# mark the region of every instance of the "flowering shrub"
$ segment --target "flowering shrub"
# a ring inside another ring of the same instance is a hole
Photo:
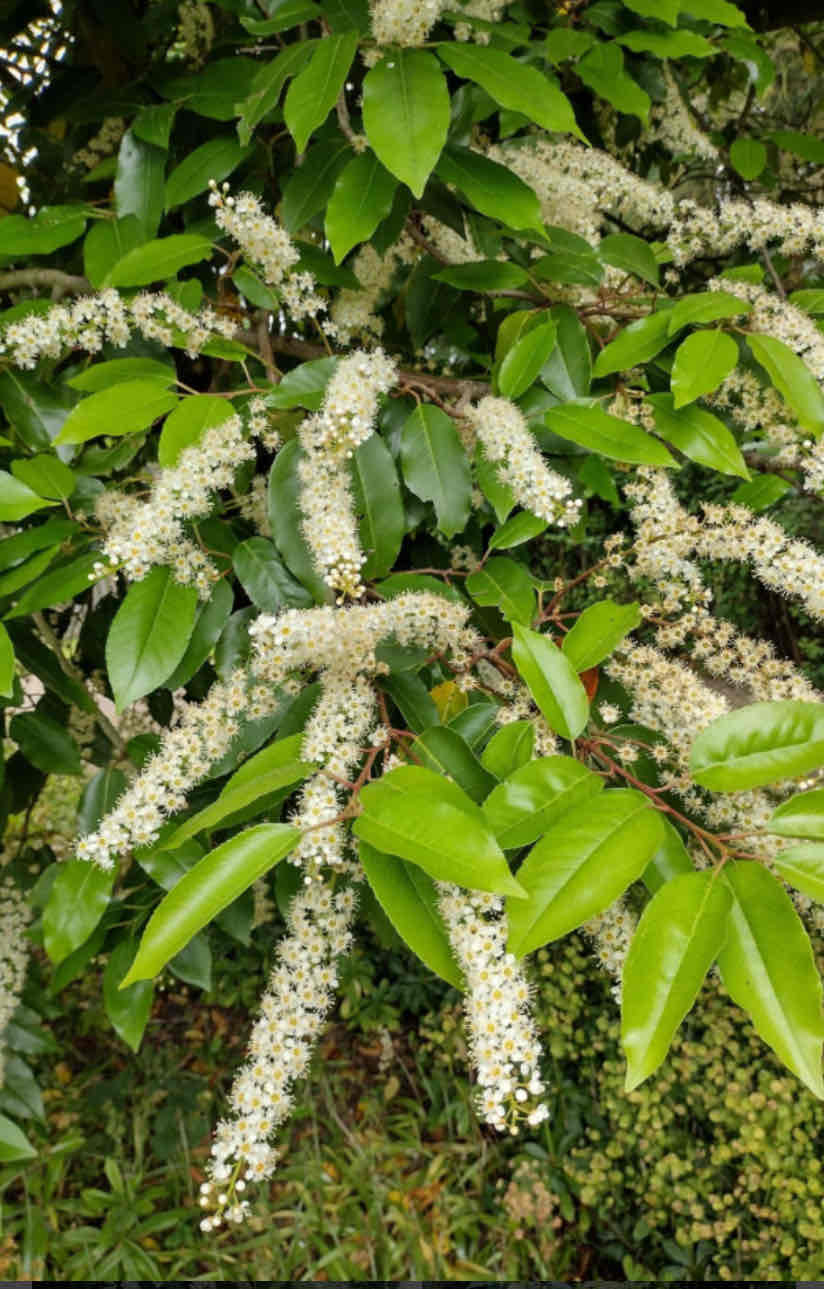
[[[714,612],[704,563],[726,559],[821,622],[823,556],[764,512],[791,489],[818,495],[822,487],[824,254],[817,105],[789,99],[769,50],[802,56],[754,33],[743,11],[726,0],[595,0],[545,14],[491,0],[447,8],[290,0],[283,5],[185,4],[172,31],[158,7],[137,52],[122,45],[132,98],[90,96],[74,46],[52,59],[53,87],[29,86],[33,123],[15,135],[28,210],[0,220],[1,288],[11,299],[0,319],[0,402],[6,417],[0,474],[0,682],[12,745],[1,801],[8,817],[31,810],[47,773],[85,777],[74,857],[19,846],[4,857],[40,915],[29,933],[54,965],[57,989],[105,952],[104,999],[115,1030],[136,1049],[151,1011],[152,981],[167,966],[195,984],[208,977],[211,921],[242,939],[266,917],[271,872],[289,919],[202,1186],[203,1231],[245,1220],[252,1190],[277,1167],[276,1135],[334,1000],[339,965],[361,916],[384,917],[432,970],[462,990],[479,1117],[495,1132],[526,1133],[553,1115],[542,1075],[542,1033],[531,1010],[530,955],[583,927],[619,1001],[626,1093],[658,1069],[710,971],[791,1073],[823,1099],[821,984],[811,945],[824,893],[824,705],[802,665]],[[557,552],[587,540],[604,505],[628,518],[572,576],[558,572]],[[8,1004],[20,983],[21,896],[8,894]],[[726,493],[680,501],[672,479],[686,460]],[[24,1159],[32,1147],[8,1118],[0,1123],[5,1158]],[[52,42],[59,15],[33,34]]]

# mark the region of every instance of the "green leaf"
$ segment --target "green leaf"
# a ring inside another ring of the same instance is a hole
[[[348,32],[340,35],[328,36],[320,42],[309,63],[292,81],[284,101],[284,118],[299,154],[304,152],[310,136],[324,121],[334,106],[343,87],[358,45],[358,32]]]
[[[527,284],[529,280],[527,272],[518,265],[491,260],[477,260],[463,264],[448,266],[431,275],[435,281],[443,282],[460,290],[467,290],[476,292],[510,290]]]
[[[376,433],[359,444],[353,455],[350,464],[356,513],[360,516],[359,531],[360,544],[367,558],[361,569],[361,578],[368,579],[383,577],[392,569],[399,553],[405,532],[405,518],[396,466],[391,453],[382,438]]]
[[[65,421],[75,400],[67,391],[53,390],[32,374],[7,369],[0,373],[0,401],[9,421],[25,444],[35,451],[49,448]]]
[[[824,429],[824,395],[817,380],[803,362],[788,345],[772,336],[748,334],[745,339],[754,357],[766,370],[772,383],[795,414],[799,424],[817,439]]]
[[[5,470],[0,470],[0,522],[15,522],[37,511],[55,505],[54,500],[46,500],[34,492],[28,485]]]
[[[347,142],[338,139],[331,142],[319,141],[310,148],[299,167],[293,171],[285,181],[282,188],[281,219],[288,232],[294,234],[304,227],[309,220],[326,207],[334,189],[336,179],[342,168],[351,157],[351,150]]]
[[[483,766],[474,754],[467,741],[455,730],[444,725],[432,725],[419,735],[411,747],[412,753],[428,768],[449,776],[462,788],[473,801],[479,804],[495,786],[496,780]]]
[[[637,602],[624,605],[606,599],[586,608],[580,615],[571,629],[563,638],[562,650],[578,673],[594,667],[611,655],[618,644],[642,622],[640,606]]]
[[[174,276],[180,268],[208,259],[212,253],[212,245],[207,238],[194,234],[179,234],[149,242],[130,251],[112,266],[106,275],[105,285],[122,287],[142,286]]]
[[[487,825],[481,810],[457,784],[424,767],[405,766],[393,770],[362,790],[358,799],[363,809],[352,828],[355,835],[378,849],[411,861],[438,880],[450,881],[471,889],[521,896],[521,888],[510,872],[504,856]]]
[[[680,0],[623,0],[624,6],[640,16],[664,21],[674,28],[677,24],[679,9],[683,7]]]
[[[337,265],[355,245],[368,240],[381,222],[390,213],[398,182],[372,152],[365,152],[351,159],[338,176],[326,209],[325,231]]]
[[[425,591],[445,597],[455,603],[463,604],[467,603],[456,588],[429,575],[423,574],[406,574],[400,573],[389,576],[375,586],[374,590],[384,598],[389,599],[409,591]]]
[[[0,622],[0,695],[9,698],[13,695],[15,674],[15,657],[13,644],[5,627]]]
[[[726,0],[680,0],[679,8],[681,12],[685,12],[694,18],[730,27],[748,27],[747,18],[740,8]]]
[[[589,702],[583,686],[569,660],[548,637],[514,623],[513,629],[512,657],[518,671],[551,729],[566,739],[574,740],[583,731],[589,716]]]
[[[38,1152],[31,1144],[17,1124],[0,1113],[0,1164],[11,1164],[37,1156]]]
[[[155,236],[163,213],[164,170],[166,155],[165,151],[138,138],[129,130],[122,138],[118,154],[114,191],[116,213],[119,219],[133,214],[137,219],[142,239],[147,240]]]
[[[605,376],[615,372],[628,370],[633,367],[647,362],[658,354],[666,345],[669,338],[670,314],[666,311],[652,314],[623,328],[617,337],[600,351],[594,366],[593,373],[596,378]]]
[[[479,443],[476,449],[475,460],[475,468],[478,485],[491,506],[499,523],[504,522],[517,503],[514,493],[510,487],[501,482],[497,466],[485,456],[483,446]]]
[[[164,685],[172,691],[186,684],[197,672],[210,655],[225,625],[233,606],[232,588],[222,579],[215,583],[209,600],[199,608],[190,640],[181,660]]]
[[[630,1092],[661,1066],[676,1031],[694,1003],[705,976],[725,942],[733,897],[713,872],[694,872],[672,878],[657,891],[643,912],[629,948],[623,971],[622,1008],[622,1044],[627,1061],[625,1091]]]
[[[61,604],[90,589],[94,582],[107,575],[107,568],[97,569],[100,559],[99,552],[94,551],[64,564],[41,577],[27,587],[16,603],[13,609],[4,615],[7,620],[27,615],[56,604]]]
[[[803,842],[782,851],[774,858],[773,865],[776,872],[789,884],[819,903],[824,902],[824,846],[819,842]]]
[[[283,823],[264,823],[245,830],[211,852],[186,873],[166,895],[151,917],[143,934],[137,954],[120,987],[156,976],[171,959],[203,928],[259,878],[290,852],[300,839],[300,831]]]
[[[127,786],[127,778],[121,770],[108,766],[96,773],[89,781],[84,790],[78,806],[77,829],[81,836],[94,831],[113,807]]]
[[[251,147],[241,145],[232,135],[211,139],[189,153],[171,173],[165,184],[164,205],[167,211],[184,204],[208,189],[210,180],[219,182],[227,178],[251,153]]]
[[[131,585],[111,624],[106,643],[106,664],[118,712],[164,683],[181,661],[192,634],[197,606],[197,589],[176,582],[170,568],[154,567],[144,579]]]
[[[136,215],[127,215],[120,219],[108,219],[95,222],[85,237],[83,246],[84,272],[94,287],[101,288],[110,269],[131,250],[146,240],[140,220]]]
[[[766,869],[754,862],[727,864],[723,877],[734,896],[727,941],[717,959],[723,982],[732,999],[749,1014],[759,1035],[816,1096],[824,1099],[824,1084],[821,1073],[821,1057],[824,1022],[821,1005],[822,987],[809,939],[789,896]]]
[[[172,974],[185,982],[203,990],[210,991],[212,987],[212,955],[208,937],[204,932],[200,932],[177,954],[171,959],[168,965]]]
[[[650,53],[661,59],[689,57],[702,58],[711,57],[717,54],[717,48],[704,37],[695,32],[681,30],[670,33],[655,32],[647,30],[636,30],[617,37],[618,43],[636,53]]]
[[[258,20],[244,16],[240,17],[241,25],[251,34],[259,38],[277,34],[302,23],[323,18],[323,11],[311,0],[284,0],[284,2],[267,8],[273,11],[273,16],[263,20]]]
[[[797,777],[824,764],[824,704],[792,700],[753,703],[717,718],[698,734],[692,745],[689,770],[696,783],[713,791],[732,792],[758,787],[789,777]]]
[[[816,165],[824,165],[824,141],[812,135],[796,131],[775,131],[770,136],[771,140],[780,148]]]
[[[78,526],[72,521],[65,518],[51,518],[43,523],[11,536],[0,539],[0,571],[8,569],[17,564],[32,553],[56,543],[59,545],[78,531]]]
[[[162,149],[167,149],[172,126],[177,110],[177,103],[167,103],[148,106],[143,108],[134,119],[131,126],[132,132],[138,139]]]
[[[796,794],[778,806],[775,810],[766,826],[769,832],[784,836],[824,839],[824,789],[818,788]]]
[[[483,811],[498,842],[504,850],[522,847],[535,841],[563,815],[597,795],[604,787],[604,780],[571,757],[550,756],[530,760],[512,771],[503,783],[494,788],[484,803]]]
[[[64,500],[71,496],[75,487],[75,475],[66,465],[55,456],[44,454],[33,457],[21,458],[11,461],[11,467],[13,475],[31,488],[37,495],[55,500]]]
[[[183,450],[198,443],[207,429],[223,423],[233,415],[231,401],[213,395],[203,394],[180,399],[166,418],[158,442],[158,462],[163,468],[175,467]]]
[[[80,860],[69,860],[60,864],[43,913],[44,948],[53,964],[57,965],[88,939],[100,920],[108,905],[117,869],[106,870],[95,864]]]
[[[815,289],[799,290],[791,292],[788,298],[791,304],[811,314],[819,316],[824,314],[824,289]]]
[[[577,58],[590,49],[596,42],[596,37],[592,32],[570,27],[558,27],[549,31],[545,41],[545,48],[548,59],[553,63],[558,64],[570,58]]]
[[[521,511],[496,529],[489,541],[489,548],[494,549],[510,549],[532,539],[545,531],[548,526],[548,522],[527,511]]]
[[[574,310],[565,304],[552,307],[550,315],[556,326],[557,342],[541,372],[541,382],[557,397],[564,402],[588,395],[592,372],[591,354],[585,330]]]
[[[440,723],[440,718],[437,707],[427,688],[419,677],[408,672],[395,672],[385,679],[383,686],[395,703],[410,730],[417,732]]]
[[[453,421],[442,411],[431,404],[420,404],[404,424],[401,435],[401,464],[405,484],[419,499],[434,502],[439,530],[448,538],[464,529],[469,517],[471,498],[471,475],[468,461]]]
[[[162,383],[155,380],[139,379],[125,381],[86,396],[68,415],[54,443],[81,443],[100,435],[119,436],[144,430],[176,406],[178,396],[165,390]]]
[[[450,100],[445,78],[434,55],[421,50],[402,48],[393,50],[367,72],[363,85],[363,124],[370,145],[386,168],[420,197],[445,143],[449,126]]]
[[[253,80],[249,94],[241,104],[237,130],[240,143],[244,147],[249,144],[256,125],[276,106],[283,88],[289,78],[297,74],[321,42],[317,39],[298,41],[288,45],[270,62],[260,68]]]
[[[604,263],[630,273],[655,286],[659,286],[659,266],[654,254],[647,242],[640,238],[627,234],[613,234],[603,238],[598,247],[598,254]]]
[[[446,184],[454,184],[481,213],[514,229],[542,229],[543,225],[540,202],[534,190],[508,168],[470,149],[449,143],[444,149],[436,167],[436,173]]]
[[[248,759],[228,781],[215,801],[183,822],[163,843],[164,850],[175,850],[201,831],[210,831],[251,803],[276,791],[297,784],[316,769],[314,763],[299,759],[304,736],[299,733],[277,741]]]
[[[745,136],[739,136],[733,140],[730,149],[730,160],[733,167],[738,174],[748,182],[758,178],[765,168],[767,163],[767,149],[761,141]]]
[[[659,843],[661,834],[658,812],[651,808],[645,795],[633,790],[609,789],[562,815],[529,852],[517,875],[529,896],[528,900],[507,902],[510,933],[508,950],[520,957],[568,933],[610,906],[643,871]]]
[[[88,393],[98,392],[115,385],[140,379],[151,380],[167,388],[176,382],[176,373],[173,361],[166,362],[151,358],[122,358],[94,364],[65,382],[74,389]]]
[[[653,895],[666,883],[676,876],[694,872],[694,866],[679,832],[664,816],[659,816],[662,829],[662,839],[643,874],[643,880],[649,891]]]
[[[264,537],[254,537],[238,544],[233,553],[233,564],[235,573],[253,603],[266,612],[275,613],[286,607],[310,607],[314,604],[313,598],[300,582],[295,580],[281,561],[272,542]]]
[[[611,459],[638,464],[676,467],[677,463],[664,445],[643,429],[603,411],[599,408],[572,404],[549,409],[544,416],[545,425],[556,434]]]
[[[140,981],[124,989],[124,984],[135,956],[136,946],[133,940],[121,940],[115,947],[111,954],[103,975],[103,988],[104,1002],[107,1015],[117,1033],[134,1052],[138,1050],[152,1007],[154,988],[153,983]]]
[[[447,931],[438,907],[437,891],[433,880],[418,867],[392,855],[381,852],[362,839],[359,844],[359,857],[368,881],[377,899],[400,936],[426,965],[444,980],[461,990],[465,987],[462,974],[452,952]]]
[[[722,421],[704,409],[690,405],[676,412],[673,395],[663,393],[649,396],[647,400],[653,407],[656,427],[659,433],[690,459],[712,469],[748,480],[750,476],[744,459],[732,433]]]
[[[674,399],[674,408],[679,409],[717,388],[735,368],[738,362],[738,347],[732,337],[719,330],[707,330],[693,333],[682,342],[676,351],[671,376],[671,387]]]
[[[757,474],[751,478],[750,482],[739,485],[735,491],[729,499],[732,503],[746,505],[756,512],[766,509],[780,499],[789,491],[791,486],[786,480],[770,474]]]
[[[15,715],[9,724],[9,735],[18,745],[25,758],[45,774],[81,774],[83,769],[78,746],[62,724],[39,711],[33,711]]]
[[[669,319],[669,335],[672,336],[684,326],[710,323],[725,318],[739,316],[750,311],[752,306],[749,302],[729,293],[721,291],[706,292],[684,295],[665,316]]]
[[[486,745],[481,754],[481,765],[498,779],[504,779],[531,761],[534,749],[535,735],[534,723],[529,720],[519,720],[507,724],[498,729]]]
[[[438,53],[442,60],[459,75],[473,81],[484,89],[501,106],[520,113],[549,131],[571,133],[584,140],[575,118],[572,106],[555,82],[533,67],[518,61],[510,55],[492,47],[458,42],[438,45]]]
[[[590,50],[576,65],[577,74],[586,85],[620,112],[637,116],[644,124],[648,120],[651,103],[648,95],[625,70],[623,53],[617,44],[600,43]]]
[[[499,391],[505,398],[518,399],[537,379],[556,344],[556,328],[554,322],[549,321],[532,329],[519,339],[507,352],[498,371],[497,382]]]
[[[0,231],[0,256],[18,258],[33,255],[48,254],[76,240],[84,233],[88,216],[87,208],[81,205],[45,207],[32,217],[20,215],[4,214]]]
[[[524,565],[504,556],[492,559],[466,579],[466,590],[479,605],[497,607],[508,621],[530,624],[536,612],[536,601],[531,576]]]
[[[327,602],[332,596],[316,570],[302,532],[302,515],[298,506],[299,487],[297,464],[300,453],[299,442],[295,439],[286,443],[276,456],[270,474],[268,494],[268,508],[271,525],[276,544],[289,570],[310,592],[317,603]]]
[[[316,411],[322,404],[326,388],[338,364],[339,359],[330,357],[305,362],[286,374],[273,392],[266,395],[265,401],[268,407],[279,409],[289,409],[299,406]]]

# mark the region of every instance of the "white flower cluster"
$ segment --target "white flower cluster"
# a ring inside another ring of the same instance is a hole
[[[624,964],[636,929],[637,920],[623,897],[613,903],[608,909],[592,918],[580,928],[592,940],[598,959],[606,971],[615,981],[611,991],[616,1001],[620,1004],[622,996],[622,977]]]
[[[467,986],[466,1011],[471,1053],[479,1087],[478,1108],[481,1117],[494,1128],[516,1135],[524,1122],[535,1127],[549,1116],[546,1102],[535,1102],[545,1089],[539,1073],[540,1047],[529,1009],[530,988],[516,957],[505,950],[508,931],[503,898],[486,892],[466,891],[450,883],[438,883],[440,908],[455,956],[464,974]]]
[[[714,209],[685,198],[674,205],[673,219],[666,233],[666,240],[677,266],[682,267],[695,259],[710,255],[714,258],[723,258],[743,246],[757,253],[771,244],[782,254],[793,256],[811,252],[820,257],[824,254],[824,212],[797,203],[785,206],[762,198],[753,200],[723,199]],[[725,279],[724,289],[730,289],[731,284]]]
[[[351,887],[334,893],[331,884],[319,881],[296,895],[288,914],[289,933],[278,947],[276,963],[261,1005],[261,1015],[253,1027],[247,1060],[236,1076],[229,1096],[234,1117],[222,1120],[217,1127],[208,1171],[210,1179],[200,1186],[200,1204],[212,1213],[201,1221],[201,1230],[215,1230],[225,1220],[240,1224],[249,1213],[250,1203],[241,1196],[248,1183],[271,1176],[280,1153],[267,1142],[290,1112],[293,1102],[293,1083],[308,1070],[313,1045],[322,1030],[332,1004],[337,980],[337,959],[349,948],[356,901]]]
[[[377,313],[383,294],[388,290],[399,267],[414,262],[419,252],[409,234],[403,233],[398,241],[381,256],[369,242],[364,244],[354,259],[352,269],[360,283],[360,289],[344,288],[337,293],[330,311],[331,321],[323,329],[341,344],[350,344],[355,337],[367,339],[380,337],[384,328],[384,323]]]
[[[723,290],[751,303],[753,307],[747,318],[748,330],[754,333],[763,333],[780,340],[796,353],[819,382],[824,382],[824,338],[812,318],[805,312],[761,285],[727,281],[715,278],[708,282],[708,290]]]
[[[294,272],[301,255],[286,231],[275,219],[265,214],[258,199],[252,193],[242,192],[236,197],[230,196],[228,182],[219,187],[211,180],[209,203],[214,209],[216,224],[238,243],[246,259],[260,267],[266,283],[277,290],[284,305],[295,321],[314,316],[326,309],[326,301],[316,293],[317,285],[313,275],[306,271]]]
[[[2,1036],[18,1004],[24,983],[29,947],[24,934],[31,919],[31,912],[16,884],[10,877],[5,877],[0,884],[0,1088],[3,1084],[4,1068],[4,1051]]]
[[[126,126],[125,119],[120,117],[106,117],[99,131],[88,140],[84,147],[76,151],[72,158],[72,165],[82,166],[89,170],[93,169],[105,158],[111,155],[125,132]]]
[[[511,488],[519,503],[527,510],[551,523],[566,527],[573,526],[579,518],[582,501],[570,497],[572,489],[569,481],[546,465],[520,409],[509,399],[487,396],[476,405],[468,407],[464,414],[482,445],[487,458],[495,464],[501,482]]]
[[[153,483],[149,499],[143,503],[118,493],[115,506],[104,491],[97,506],[97,518],[105,525],[111,524],[103,546],[103,554],[130,579],[141,580],[154,565],[169,565],[179,583],[195,585],[201,598],[207,599],[219,574],[212,562],[185,532],[185,523],[209,512],[215,491],[232,485],[238,465],[255,459],[255,448],[245,437],[243,419],[238,415],[232,415],[218,425],[208,428],[199,442],[184,449],[175,466],[160,471]]]
[[[113,287],[99,293],[81,297],[69,305],[56,304],[47,313],[30,315],[5,327],[0,334],[0,354],[6,354],[17,367],[32,370],[41,357],[61,358],[68,349],[80,348],[89,353],[98,353],[107,342],[118,348],[125,347],[135,330],[146,339],[156,340],[165,345],[183,347],[190,357],[196,356],[208,340],[215,337],[233,338],[236,327],[232,320],[217,313],[205,304],[196,315],[185,309],[165,293],[141,292],[127,303]]]
[[[610,677],[620,682],[632,694],[631,720],[661,733],[681,760],[687,757],[696,733],[728,710],[727,700],[720,694],[710,690],[688,666],[667,658],[654,646],[633,644],[625,641],[604,667]]]
[[[390,390],[397,379],[397,367],[379,348],[371,353],[358,350],[341,360],[327,388],[320,412],[302,422],[297,434],[304,452],[299,466],[299,504],[303,517],[303,530],[317,569],[336,594],[340,605],[347,596],[358,597],[364,593],[359,571],[366,558],[361,550],[352,499],[348,463],[358,445],[371,435],[378,409],[378,398]]]
[[[469,0],[455,9],[455,13],[459,13],[481,20],[486,23],[494,24],[498,22],[509,0]],[[454,35],[456,40],[464,42],[472,40],[477,44],[486,45],[490,43],[490,31],[480,29],[469,21],[455,22]]]
[[[283,693],[268,685],[256,684],[244,669],[239,668],[224,682],[215,683],[201,705],[177,703],[179,719],[175,727],[164,734],[160,747],[93,833],[80,838],[75,857],[93,862],[104,868],[111,868],[116,857],[133,848],[152,844],[168,817],[185,807],[187,793],[208,774],[212,764],[227,753],[243,719],[257,719],[273,713],[283,699]]]
[[[369,8],[372,33],[379,46],[396,45],[407,47],[424,44],[431,27],[437,22],[446,0],[370,0]]]
[[[663,102],[653,104],[650,116],[650,127],[645,133],[646,140],[659,140],[674,156],[696,156],[710,162],[719,163],[720,157],[718,149],[704,131],[697,126],[668,65],[663,63],[663,76],[666,86],[666,93]]]

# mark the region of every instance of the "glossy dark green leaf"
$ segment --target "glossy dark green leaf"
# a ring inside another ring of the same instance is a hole
[[[224,578],[215,583],[210,599],[199,607],[190,639],[181,661],[165,682],[165,686],[172,691],[188,683],[210,656],[232,610],[233,600],[232,588]]]
[[[150,981],[140,980],[124,988],[123,983],[135,958],[137,946],[133,940],[124,939],[118,942],[110,956],[103,975],[103,994],[106,1013],[116,1032],[135,1053],[139,1048],[151,1011],[155,987]]]
[[[631,323],[622,329],[616,338],[600,351],[593,369],[594,376],[599,378],[615,372],[625,371],[637,365],[645,363],[654,357],[667,345],[670,332],[670,314],[665,310]]]
[[[357,49],[358,33],[348,32],[343,34],[329,36],[320,42],[310,61],[291,82],[284,104],[284,118],[299,153],[304,152],[310,136],[324,121],[334,106],[342,89]]]
[[[45,774],[82,774],[82,766],[79,748],[70,734],[59,722],[39,711],[21,713],[13,717],[9,727],[9,735],[18,745],[24,757]]]
[[[499,221],[514,229],[542,229],[542,220],[540,203],[534,190],[518,176],[506,167],[469,148],[450,143],[443,151],[436,167],[436,174],[446,183],[455,185],[481,213]]]
[[[122,382],[89,395],[74,407],[67,417],[55,442],[71,444],[80,443],[101,435],[122,435],[135,433],[146,429],[157,419],[169,412],[177,405],[177,396],[164,388],[164,382],[146,378]]]
[[[550,315],[556,327],[556,345],[542,369],[540,377],[543,384],[563,402],[587,395],[590,387],[592,371],[591,355],[586,332],[575,311],[566,304],[552,307]]]
[[[289,78],[297,74],[321,42],[315,38],[289,44],[272,60],[260,67],[251,84],[248,95],[240,106],[240,117],[236,126],[240,143],[244,147],[249,144],[256,126],[277,104],[284,86]]]
[[[281,217],[286,230],[293,234],[299,231],[315,215],[325,208],[332,194],[338,174],[351,157],[351,151],[345,140],[339,138],[333,142],[319,141],[308,150],[301,164],[284,182],[281,206]]]
[[[535,841],[563,815],[599,793],[604,785],[604,780],[571,757],[551,756],[528,761],[514,771],[490,793],[483,806],[484,813],[500,845],[506,850],[528,845]]]
[[[212,253],[212,244],[204,237],[194,234],[179,234],[149,242],[130,251],[120,260],[113,265],[106,276],[106,285],[122,287],[143,286],[175,276],[179,269],[210,258]]]
[[[100,553],[95,551],[80,556],[46,573],[28,586],[17,600],[13,609],[4,614],[7,620],[22,617],[53,605],[64,603],[90,589],[94,583],[107,574],[105,569],[95,569],[100,562]]]
[[[483,292],[496,292],[520,287],[527,284],[528,278],[527,272],[518,265],[494,260],[476,260],[468,263],[451,266],[440,270],[432,276],[435,281],[443,282],[460,290]]]
[[[117,869],[106,870],[95,864],[82,860],[71,859],[60,864],[43,915],[44,946],[52,963],[56,965],[87,940],[97,925],[108,905]]]
[[[449,983],[460,989],[464,988],[463,976],[452,951],[447,931],[438,907],[437,892],[434,881],[416,865],[390,854],[381,852],[362,838],[359,843],[359,857],[368,881],[381,906],[404,941],[430,969]]]
[[[612,234],[602,239],[598,247],[598,254],[605,263],[634,275],[656,287],[659,283],[659,267],[653,251],[644,239],[628,234]],[[710,53],[714,51],[710,45]]]
[[[635,115],[644,123],[648,120],[651,103],[649,96],[626,70],[622,51],[617,44],[599,43],[581,58],[577,65],[576,70],[582,81],[599,96],[605,99],[621,113]]]
[[[467,794],[473,801],[480,804],[496,785],[497,779],[482,765],[466,741],[456,730],[442,724],[429,726],[412,744],[411,751],[426,767],[450,776]]]
[[[83,241],[84,273],[95,288],[102,288],[109,270],[130,251],[148,239],[138,215],[130,214],[118,219],[99,220],[93,224]]]
[[[219,182],[227,178],[251,153],[251,148],[240,144],[234,137],[228,135],[211,139],[189,153],[171,173],[166,182],[164,192],[164,204],[167,211],[184,204],[208,189],[210,179]]]
[[[420,499],[434,503],[439,530],[447,537],[452,537],[464,528],[469,516],[471,496],[471,475],[468,461],[453,421],[442,411],[431,404],[420,404],[404,424],[401,436],[401,463],[405,484]]]
[[[48,450],[60,431],[74,403],[74,397],[67,391],[55,390],[31,373],[18,371],[8,368],[0,374],[0,401],[10,423],[27,446],[36,451]]]
[[[197,988],[207,991],[212,990],[212,954],[208,938],[205,932],[199,932],[168,963],[169,971],[179,979]]]
[[[398,182],[373,152],[367,151],[353,158],[337,176],[332,194],[326,208],[325,231],[337,265],[354,246],[369,239],[379,224],[390,212]]]
[[[501,106],[520,113],[551,132],[572,133],[583,139],[570,103],[554,81],[533,67],[518,61],[509,54],[489,46],[459,43],[438,45],[438,54],[449,67],[459,75],[477,83]]]
[[[536,600],[531,577],[526,566],[506,557],[497,557],[489,560],[479,569],[470,575],[465,582],[466,590],[479,605],[497,607],[508,621],[530,624],[536,612]]]
[[[817,1097],[824,1098],[821,1066],[824,1019],[822,1012],[822,985],[810,941],[791,900],[776,878],[757,862],[740,862],[726,865],[723,876],[733,896],[727,940],[717,959],[723,982],[732,999],[748,1013],[759,1035]]]
[[[383,685],[400,711],[408,728],[416,733],[440,723],[437,707],[421,678],[408,672],[397,672],[385,678]]]
[[[773,336],[747,334],[747,343],[755,359],[767,372],[772,383],[795,414],[800,426],[818,438],[824,430],[824,396],[819,383],[802,360],[787,344]]]
[[[11,462],[11,473],[40,496],[53,500],[64,500],[70,497],[74,490],[76,477],[73,471],[55,456],[50,454],[43,454],[33,457],[19,458]]]
[[[302,515],[298,506],[299,486],[297,467],[300,451],[298,440],[291,440],[278,452],[270,473],[268,492],[268,510],[275,542],[289,570],[312,594],[317,604],[331,600],[331,595],[315,567],[302,532]]]
[[[661,442],[638,426],[603,411],[599,408],[572,404],[552,408],[544,414],[544,422],[552,432],[612,459],[636,464],[660,466],[677,466],[677,463]]]
[[[721,420],[703,408],[691,405],[676,410],[673,395],[661,393],[649,396],[648,400],[654,409],[656,428],[660,434],[693,461],[715,470],[749,480],[750,474],[734,436]]]
[[[544,532],[548,526],[547,521],[540,518],[527,511],[521,511],[498,527],[489,540],[489,548],[494,549],[510,549],[534,538]]]
[[[658,1068],[666,1057],[672,1038],[697,997],[707,972],[725,943],[732,898],[729,891],[712,871],[677,875],[663,885],[645,907],[631,943],[622,973],[622,1044],[627,1061],[625,1091],[632,1091]]]
[[[506,354],[499,368],[497,380],[499,392],[506,398],[517,399],[536,381],[556,344],[556,328],[554,322],[550,321],[534,328],[518,339]]]
[[[234,570],[245,591],[256,606],[266,612],[275,613],[286,607],[311,607],[314,602],[311,595],[302,584],[293,577],[281,560],[273,543],[268,538],[254,537],[238,544],[233,555]]]
[[[481,764],[498,779],[505,779],[532,759],[535,737],[535,730],[533,722],[528,720],[519,720],[504,725],[496,731],[488,741],[481,754]]]
[[[668,313],[670,337],[684,326],[710,323],[723,319],[739,316],[750,311],[752,307],[750,303],[728,292],[720,291],[707,291],[682,296]]]
[[[360,518],[359,533],[361,546],[367,558],[361,569],[361,576],[365,579],[379,578],[389,573],[396,561],[405,533],[405,520],[398,476],[394,460],[383,439],[376,433],[360,443],[353,455],[350,464],[356,512]]]
[[[155,236],[163,213],[165,150],[136,137],[130,129],[122,138],[118,154],[114,191],[116,212],[119,219],[133,214],[138,222],[142,238],[146,240]]]
[[[169,568],[155,567],[142,580],[131,585],[111,624],[106,643],[106,664],[118,711],[164,684],[182,659],[192,634],[197,608],[197,590],[176,582]]]
[[[760,140],[745,136],[739,136],[732,141],[730,148],[730,160],[733,167],[742,178],[749,181],[756,179],[765,169],[767,162],[767,149]]]

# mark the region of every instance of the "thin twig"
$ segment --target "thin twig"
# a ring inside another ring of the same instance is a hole
[[[52,288],[52,298],[57,300],[66,294],[85,294],[94,292],[92,284],[83,276],[69,274],[57,269],[47,268],[27,268],[0,273],[0,291],[10,291],[18,288],[44,286]]]

